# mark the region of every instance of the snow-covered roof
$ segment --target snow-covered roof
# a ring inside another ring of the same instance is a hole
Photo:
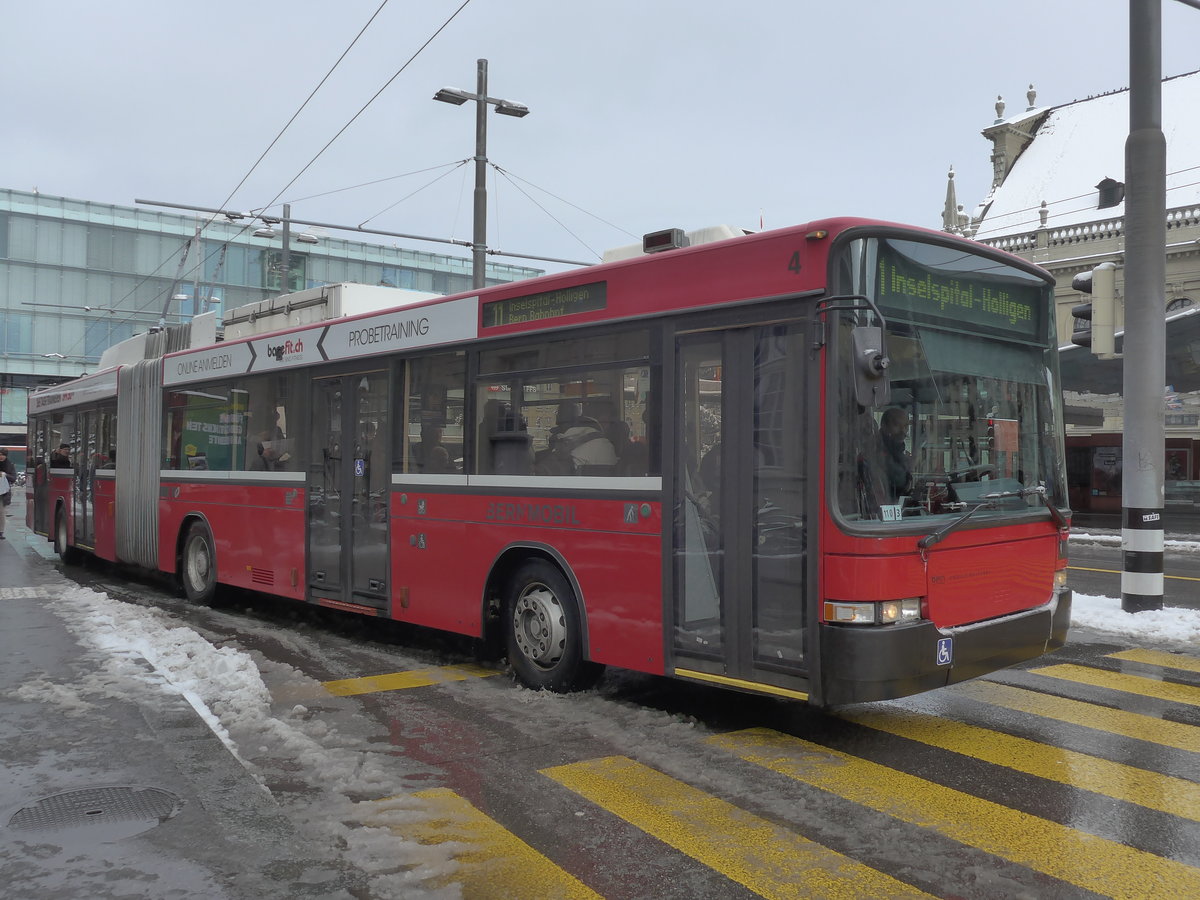
[[[1041,203],[1047,202],[1049,228],[1124,217],[1124,203],[1098,210],[1098,184],[1107,177],[1125,183],[1125,144],[1129,128],[1129,93],[1126,89],[1047,109],[1035,117],[1027,111],[1003,123],[1022,130],[1036,127],[1032,141],[1024,148],[1004,180],[974,214],[982,217],[976,237],[983,239],[1038,228]],[[1166,207],[1170,209],[1200,204],[1200,97],[1200,71],[1165,79],[1162,85],[1162,123],[1167,146],[1167,184]]]

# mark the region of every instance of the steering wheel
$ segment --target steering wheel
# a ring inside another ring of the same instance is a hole
[[[966,467],[948,472],[947,475],[950,483],[966,481],[977,481],[982,480],[985,476],[994,477],[996,474],[996,466],[989,464],[980,464]]]

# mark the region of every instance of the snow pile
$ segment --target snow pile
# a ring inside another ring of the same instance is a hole
[[[427,804],[405,792],[398,764],[385,747],[376,751],[359,736],[344,736],[302,705],[292,705],[282,716],[272,713],[272,698],[253,656],[232,646],[217,647],[161,610],[124,603],[87,588],[73,587],[46,603],[85,646],[100,652],[101,671],[80,681],[79,691],[63,695],[61,688],[33,681],[24,687],[30,697],[57,702],[66,710],[86,708],[82,695],[90,691],[128,696],[139,690],[160,689],[183,695],[260,784],[265,780],[256,759],[287,760],[294,764],[291,775],[303,788],[276,798],[299,829],[319,847],[332,848],[369,878],[372,897],[454,897],[458,888],[438,889],[431,884],[446,884],[456,868],[453,852],[463,849],[457,844],[427,845],[400,837],[433,815]],[[317,682],[289,666],[287,681],[302,688],[306,682],[323,694]]]
[[[1123,537],[1118,533],[1097,533],[1081,532],[1071,534],[1071,543],[1088,543],[1110,545],[1120,545]],[[1173,551],[1194,552],[1200,552],[1200,540],[1183,538],[1172,539],[1164,539],[1164,549]]]
[[[1120,636],[1128,641],[1187,644],[1193,647],[1200,643],[1200,610],[1175,608],[1132,613],[1122,611],[1120,599],[1101,596],[1074,594],[1072,610],[1072,626]]]

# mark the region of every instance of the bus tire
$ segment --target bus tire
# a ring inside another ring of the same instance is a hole
[[[512,575],[504,611],[506,646],[509,663],[518,680],[529,688],[563,693],[592,687],[602,673],[603,667],[584,659],[581,618],[575,594],[570,584],[559,568],[546,560],[534,558],[523,562]]]
[[[209,529],[203,522],[195,521],[189,527],[184,540],[180,568],[180,575],[185,594],[189,601],[200,604],[211,605],[215,599],[217,587],[217,573],[214,543]]]
[[[67,565],[73,565],[79,562],[81,557],[80,551],[69,544],[67,525],[67,518],[63,508],[59,507],[55,513],[54,549],[63,563]]]

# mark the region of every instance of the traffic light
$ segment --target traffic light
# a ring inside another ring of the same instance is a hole
[[[1070,339],[1074,344],[1090,348],[1093,353],[1103,358],[1113,358],[1115,353],[1116,297],[1115,283],[1116,263],[1104,262],[1089,271],[1076,275],[1072,282],[1072,289],[1091,296],[1091,301],[1073,306],[1072,311],[1077,327],[1081,319],[1089,325],[1082,330],[1075,328]]]

